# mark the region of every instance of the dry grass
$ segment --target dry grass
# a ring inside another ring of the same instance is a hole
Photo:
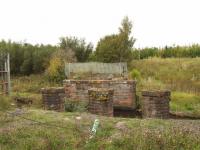
[[[27,110],[19,116],[39,121],[43,123],[35,122],[18,117],[12,117],[8,116],[3,118],[1,114],[0,120],[1,124],[0,129],[0,149],[4,150],[13,149],[19,150],[23,149],[50,149],[54,150],[61,149],[81,149],[93,150],[100,149],[117,150],[115,149],[124,150],[134,149],[139,150],[154,149],[152,150],[163,149],[200,149],[200,120],[171,120],[149,119],[136,119],[114,118],[105,117],[92,115],[87,113],[60,113],[48,111],[36,110]],[[95,118],[99,118],[100,122],[100,125],[94,138],[89,139],[91,128]],[[61,127],[53,127],[57,125]]]

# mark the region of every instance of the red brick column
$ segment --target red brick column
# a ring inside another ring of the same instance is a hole
[[[142,113],[144,118],[169,118],[169,104],[171,92],[169,91],[143,91],[142,94]]]
[[[88,111],[91,113],[99,115],[109,116],[113,116],[113,95],[114,91],[113,89],[99,88],[92,88],[88,90],[89,100]]]
[[[52,87],[48,88],[42,88],[41,90],[42,96],[44,107],[44,109],[50,110],[63,111],[64,111],[64,103],[65,91],[63,87]]]

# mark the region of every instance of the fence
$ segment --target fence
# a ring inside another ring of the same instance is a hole
[[[0,54],[0,95],[5,94],[10,94],[11,85],[10,84],[10,58],[9,54],[1,53]]]
[[[86,63],[65,63],[65,72],[66,76],[70,76],[70,73],[83,73],[100,74],[121,74],[119,75],[126,74],[128,72],[127,69],[127,63],[107,63],[93,62],[90,62]]]

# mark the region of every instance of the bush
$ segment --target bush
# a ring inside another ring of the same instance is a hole
[[[87,110],[87,103],[83,101],[77,100],[66,99],[65,102],[65,111],[68,112],[83,112]]]
[[[131,72],[131,78],[134,79],[138,80],[139,82],[141,79],[141,74],[137,69],[133,69]]]
[[[57,57],[53,57],[50,61],[50,64],[46,71],[46,75],[47,79],[51,82],[58,82],[56,83],[62,82],[65,77],[64,68],[64,63],[61,59]]]

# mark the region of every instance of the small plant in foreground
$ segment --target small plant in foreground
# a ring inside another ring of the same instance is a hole
[[[87,102],[81,101],[82,100],[77,100],[65,99],[65,111],[68,112],[77,112],[75,111],[79,112],[83,112],[87,110]]]

